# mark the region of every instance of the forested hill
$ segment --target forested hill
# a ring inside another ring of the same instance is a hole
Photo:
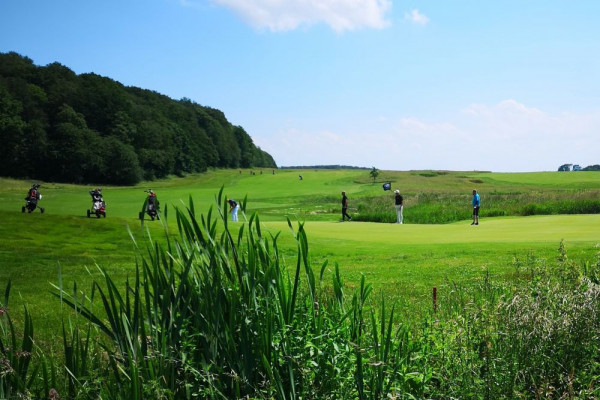
[[[187,99],[177,101],[153,91],[123,85],[111,79],[91,73],[77,75],[67,67],[55,62],[43,67],[34,65],[31,59],[13,52],[0,54],[0,176],[39,179],[48,181],[82,183],[133,184],[143,180],[203,171],[210,167],[231,168],[264,167],[277,167],[274,159],[254,144],[251,138],[242,127],[231,125],[220,110],[202,106]]]

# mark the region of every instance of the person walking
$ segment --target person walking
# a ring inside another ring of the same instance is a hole
[[[342,221],[344,221],[346,217],[347,217],[350,222],[353,219],[348,215],[347,211],[348,205],[348,198],[345,191],[342,191]]]
[[[230,211],[232,215],[232,220],[233,222],[237,222],[238,220],[238,213],[239,207],[238,203],[234,200],[233,199],[229,199],[227,200],[230,206]]]
[[[399,190],[395,190],[395,206],[397,218],[397,224],[403,224],[403,197],[400,193]]]
[[[472,193],[473,193],[472,203],[473,209],[473,221],[471,225],[478,225],[479,223],[479,217],[480,201],[480,197],[476,189],[473,189]]]

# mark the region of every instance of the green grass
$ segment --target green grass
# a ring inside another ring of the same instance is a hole
[[[493,393],[519,393],[533,399],[532,387],[551,393],[556,387],[563,394],[571,386],[563,381],[571,372],[547,360],[554,354],[583,370],[574,386],[591,393],[597,366],[593,353],[597,329],[596,285],[599,274],[600,214],[560,215],[565,203],[584,204],[599,191],[598,175],[550,173],[524,174],[456,173],[432,171],[387,172],[382,175],[407,196],[405,218],[412,223],[339,222],[339,193],[346,189],[360,216],[361,204],[391,204],[391,194],[370,181],[365,171],[302,171],[303,181],[297,181],[298,170],[251,176],[236,170],[159,181],[134,187],[104,187],[103,192],[108,205],[106,219],[86,218],[90,187],[58,184],[42,184],[44,213],[22,214],[20,208],[28,182],[2,179],[0,194],[0,288],[12,283],[9,309],[0,326],[34,332],[37,345],[60,358],[63,337],[75,344],[84,333],[68,327],[65,335],[60,325],[77,317],[54,296],[52,284],[65,288],[63,295],[81,291],[91,297],[92,280],[108,290],[107,309],[98,300],[90,307],[110,339],[117,344],[112,374],[102,368],[73,370],[74,376],[94,386],[111,376],[103,390],[136,399],[167,389],[183,394],[179,381],[183,379],[190,387],[222,390],[234,397],[260,392],[261,379],[269,378],[260,398],[281,398],[292,388],[309,397],[318,393],[354,399],[354,384],[360,398],[380,398],[380,394],[409,392],[424,397],[466,397],[475,387]],[[245,217],[258,210],[261,230],[251,232],[249,223],[228,223],[232,237],[223,235],[223,222],[216,218],[209,247],[195,252],[202,235],[193,238],[189,224],[181,249],[171,246],[179,234],[174,207],[185,208],[192,195],[197,216],[213,208],[221,185],[225,196],[248,200]],[[482,195],[483,208],[509,210],[514,216],[482,217],[480,226],[471,226],[468,218],[445,224],[413,223],[416,218],[439,220],[449,209],[438,209],[439,202],[450,202],[455,209],[470,209],[470,190],[475,184]],[[136,217],[149,187],[155,190],[169,218],[142,224]],[[393,330],[385,327],[387,317],[398,324],[397,335],[384,340],[401,356],[393,370],[385,371],[386,350],[376,344]],[[303,266],[312,267],[316,275],[326,260],[325,281],[316,298],[310,299],[311,281]],[[165,251],[147,252],[148,232],[156,243],[165,243],[165,227],[171,240],[170,257]],[[520,216],[523,204],[544,208],[548,215]],[[432,288],[438,288],[439,321],[432,325]],[[141,264],[153,291],[134,285]],[[97,347],[73,353],[100,364]],[[138,314],[140,303],[156,294],[154,311]],[[303,270],[295,317],[291,317],[298,282],[289,279]],[[278,236],[276,258],[262,239]],[[14,336],[6,354],[19,358],[19,342]],[[338,302],[340,282],[353,304]],[[533,329],[560,335],[556,337],[527,336]],[[328,378],[325,387],[315,386],[314,374]],[[263,371],[257,373],[255,366],[264,350]],[[286,218],[299,221],[290,233]],[[281,261],[290,275],[276,273]],[[589,272],[594,284],[586,283],[583,271]],[[343,373],[335,373],[335,356]],[[125,372],[140,379],[123,380]],[[340,266],[342,278],[336,278],[335,267]],[[211,372],[221,377],[211,384]],[[197,368],[208,361],[212,369]],[[243,226],[248,236],[237,236]],[[384,389],[386,379],[395,389]],[[175,272],[190,267],[190,274]],[[513,309],[516,300],[524,310]],[[569,307],[573,301],[586,307]],[[539,311],[539,300],[548,305]],[[244,379],[234,379],[242,370]]]
[[[557,216],[509,217],[484,220],[476,227],[470,226],[468,222],[440,225],[406,225],[347,222],[343,223],[307,222],[306,229],[311,245],[311,255],[319,262],[328,259],[339,263],[347,279],[347,284],[353,287],[357,285],[360,275],[364,274],[377,290],[384,288],[386,295],[410,303],[426,304],[429,300],[432,286],[445,286],[448,280],[463,283],[479,280],[487,270],[493,276],[510,278],[514,271],[513,263],[516,257],[523,257],[532,252],[541,258],[554,258],[560,241],[564,239],[571,255],[586,258],[591,257],[598,250],[594,247],[600,242],[600,215],[577,215],[573,216]],[[264,225],[273,232],[286,229],[283,223],[268,222]]]
[[[201,210],[213,204],[215,193],[224,184],[227,195],[239,200],[247,195],[249,200],[249,211],[259,211],[264,219],[284,220],[287,215],[309,220],[333,220],[339,213],[340,193],[343,189],[349,194],[351,210],[356,210],[362,199],[379,199],[385,212],[393,214],[393,193],[382,191],[380,183],[390,181],[394,189],[398,188],[406,198],[406,211],[409,218],[409,209],[429,198],[468,210],[472,188],[476,187],[482,196],[482,213],[494,206],[493,199],[498,198],[504,205],[512,201],[542,203],[550,196],[556,199],[580,198],[584,192],[597,196],[600,189],[600,172],[558,173],[554,172],[507,174],[467,172],[382,171],[377,182],[373,183],[365,170],[278,170],[274,176],[269,169],[262,174],[250,175],[248,170],[215,170],[204,174],[145,183],[134,187],[102,187],[108,206],[107,211],[110,216],[135,217],[144,199],[144,190],[151,188],[156,191],[161,202],[175,205],[187,202],[189,194],[193,196]],[[44,197],[40,204],[53,214],[84,215],[90,204],[89,190],[94,186],[83,187],[65,184],[42,184],[41,191]],[[29,183],[21,181],[0,178],[0,211],[19,211]],[[302,181],[297,180],[299,172],[304,177]]]
[[[600,215],[548,216],[485,218],[485,210],[493,194],[502,193],[507,202],[513,197],[533,193],[539,200],[588,191],[600,190],[600,173],[547,173],[513,174],[419,171],[400,172],[382,171],[379,181],[390,181],[406,195],[405,225],[361,222],[339,223],[339,193],[346,189],[352,205],[369,198],[390,199],[389,214],[393,219],[392,194],[382,191],[380,182],[372,183],[367,171],[345,170],[278,170],[274,176],[270,170],[251,176],[247,170],[219,170],[200,175],[152,182],[134,187],[102,187],[107,206],[107,219],[85,218],[85,212],[91,203],[88,192],[93,186],[44,183],[40,189],[43,195],[40,205],[46,207],[46,214],[21,214],[20,210],[29,182],[0,178],[0,287],[9,279],[13,279],[12,307],[28,304],[39,329],[54,333],[58,304],[49,294],[50,282],[57,282],[58,265],[62,268],[65,285],[75,281],[86,291],[93,277],[99,277],[95,263],[108,269],[116,280],[123,281],[132,275],[136,254],[128,229],[142,242],[147,228],[156,239],[162,236],[161,222],[146,222],[143,229],[136,217],[145,197],[144,189],[155,189],[163,208],[183,207],[192,195],[197,212],[206,212],[215,205],[215,197],[220,187],[225,185],[224,194],[239,201],[248,196],[246,216],[256,211],[270,233],[283,232],[279,240],[284,254],[295,254],[294,242],[284,218],[305,221],[314,266],[328,259],[331,265],[339,263],[349,287],[356,287],[362,274],[389,298],[407,305],[429,303],[432,286],[444,287],[449,281],[470,282],[478,280],[486,270],[495,276],[511,278],[514,258],[533,253],[542,258],[554,257],[559,243],[563,238],[572,255],[589,259],[597,250],[594,246],[600,243]],[[440,225],[411,223],[411,209],[425,207],[410,202],[429,193],[450,196],[459,208],[470,209],[470,191],[475,185],[482,195],[482,219],[480,227],[473,227],[466,221]],[[169,218],[169,231],[176,231],[173,218]],[[305,179],[298,181],[298,172]],[[403,312],[410,314],[410,307]]]

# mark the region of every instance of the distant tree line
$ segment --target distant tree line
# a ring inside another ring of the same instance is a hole
[[[251,138],[242,127],[231,125],[220,110],[200,105],[186,98],[177,101],[153,91],[134,87],[127,87],[109,78],[90,73],[78,75],[58,62],[44,66],[35,66],[30,58],[11,52],[0,55],[0,175],[18,178],[29,178],[61,182],[84,183],[134,184],[143,179],[150,180],[174,174],[178,175],[204,171],[211,167],[226,168],[277,167],[273,158],[254,144]]]
[[[582,169],[584,171],[600,171],[600,165],[596,164],[594,165],[588,166]]]
[[[314,165],[312,166],[282,166],[278,168],[283,169],[356,169],[365,170],[370,168],[364,167],[351,166],[343,165]]]
[[[569,164],[562,164],[558,169],[558,171],[571,171],[571,167],[573,167],[573,171],[600,171],[600,165],[596,164],[592,165],[582,168],[577,165]]]

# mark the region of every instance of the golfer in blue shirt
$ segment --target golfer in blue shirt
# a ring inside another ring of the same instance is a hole
[[[472,201],[473,209],[473,221],[471,225],[478,225],[479,223],[479,217],[480,201],[480,197],[476,189],[473,189],[473,197]]]

